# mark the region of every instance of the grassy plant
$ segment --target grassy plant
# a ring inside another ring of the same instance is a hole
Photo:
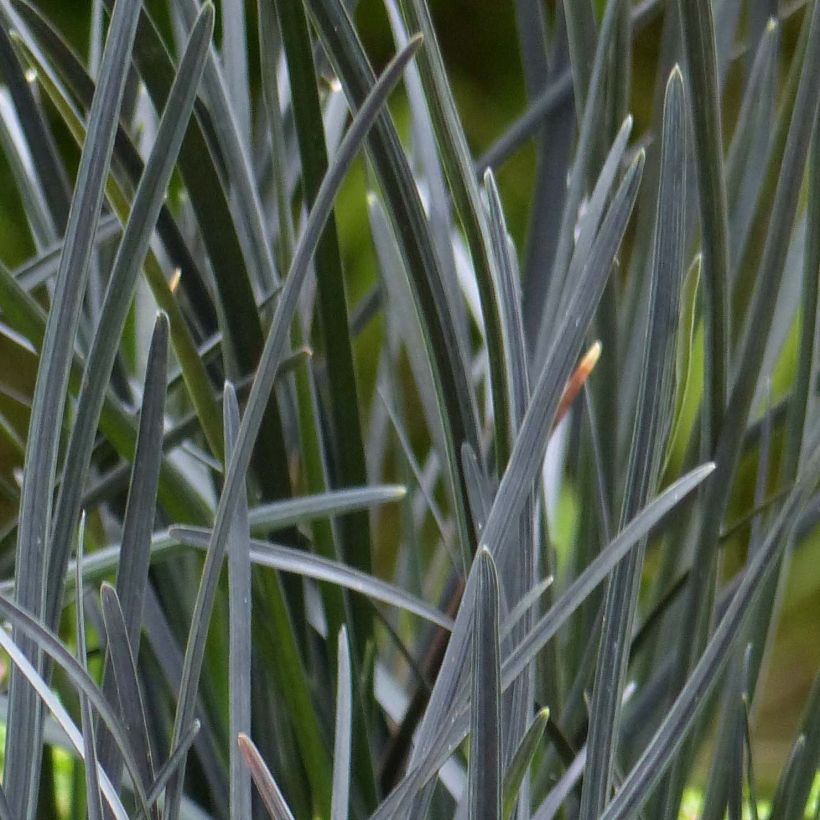
[[[393,34],[393,57],[377,71],[359,34],[355,2],[282,0],[152,3],[94,0],[85,56],[36,3],[0,0],[1,143],[11,180],[3,207],[20,207],[25,260],[0,245],[0,478],[1,646],[9,685],[0,702],[5,742],[0,818],[404,817],[677,818],[694,799],[703,818],[803,818],[819,811],[820,677],[806,697],[803,721],[781,767],[761,766],[755,723],[769,664],[791,566],[813,567],[805,584],[816,596],[820,462],[818,367],[820,240],[820,2],[805,0],[772,19],[761,0],[663,0],[513,4],[528,105],[486,153],[474,158],[426,0],[371,1]],[[505,212],[505,163],[527,144],[532,178],[524,242]],[[350,213],[357,213],[377,270],[356,270],[345,255]],[[633,70],[633,48],[648,31],[660,34],[659,54]],[[651,105],[636,96],[653,84]],[[367,190],[348,184],[352,168]]]

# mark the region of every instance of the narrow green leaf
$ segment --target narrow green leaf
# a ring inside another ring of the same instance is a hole
[[[664,109],[656,224],[653,243],[648,322],[646,330],[642,370],[621,517],[621,527],[654,495],[665,453],[671,418],[675,369],[675,351],[681,287],[684,269],[685,217],[685,143],[684,88],[681,73],[676,67],[668,80]],[[583,816],[597,816],[602,812],[609,798],[620,726],[622,697],[629,658],[629,640],[637,607],[645,541],[641,541],[615,569],[609,584],[604,605],[603,626],[590,711],[587,759],[580,811]]]
[[[574,242],[574,228],[587,183],[596,140],[598,136],[595,119],[600,112],[605,64],[615,33],[622,0],[607,3],[594,51],[594,60],[588,82],[583,82],[585,102],[576,104],[577,113],[582,115],[579,124],[579,139],[571,172],[569,186],[564,203],[554,260],[534,345],[536,365],[540,364],[548,350],[550,342],[549,332],[555,327],[561,300],[556,294],[563,293]],[[581,64],[574,60],[575,69]]]
[[[346,820],[349,815],[352,721],[352,685],[349,650],[345,626],[339,631],[337,656],[338,662],[336,712],[336,724],[334,744],[333,771],[333,788],[330,820]]]
[[[238,745],[235,741],[241,734],[249,734],[251,726],[251,569],[247,499],[241,497],[237,505],[228,539],[227,553],[229,596],[229,669],[230,805],[230,817],[249,817],[251,812],[251,790],[250,775],[241,760]],[[226,383],[224,395],[224,430],[226,458],[230,458],[234,448],[239,422],[239,409],[234,389],[230,383]]]
[[[377,119],[369,142],[370,154],[388,205],[387,212],[402,252],[422,326],[425,349],[432,363],[438,408],[445,433],[446,461],[455,498],[457,530],[465,553],[476,541],[469,530],[467,503],[458,461],[458,453],[463,440],[478,446],[478,435],[473,396],[467,381],[468,366],[461,357],[455,332],[456,324],[449,318],[442,272],[435,253],[418,192],[398,135],[390,118],[386,114]],[[308,0],[308,7],[349,100],[359,108],[373,85],[374,75],[350,18],[344,8],[332,0]]]
[[[694,668],[707,639],[712,608],[707,597],[712,591],[717,556],[714,548],[726,508],[743,445],[744,436],[772,321],[772,306],[776,301],[797,206],[820,90],[820,4],[811,8],[806,50],[784,152],[764,251],[757,270],[756,286],[749,312],[737,372],[715,455],[716,471],[706,495],[692,562],[692,569],[682,615],[688,639],[680,643],[673,675],[673,687],[680,687]],[[670,806],[679,802],[682,789],[682,763],[673,768],[665,789]]]
[[[81,157],[52,307],[46,326],[32,406],[19,516],[16,559],[16,601],[38,617],[45,614],[47,571],[50,559],[48,542],[58,445],[72,355],[93,244],[134,35],[139,8],[136,0],[121,0],[117,4],[106,43],[100,84],[91,107],[88,133]],[[41,704],[16,667],[11,674],[9,719],[6,744],[4,785],[13,811],[20,816],[36,810],[41,754]],[[22,649],[37,671],[42,667],[39,651],[32,639],[21,637]]]
[[[230,200],[240,216],[235,222],[241,239],[245,242],[248,269],[255,272],[264,288],[268,290],[277,285],[279,280],[275,269],[269,240],[266,233],[262,206],[253,175],[251,159],[242,139],[233,105],[214,49],[209,54],[203,77],[203,85],[207,94],[212,115],[210,123],[214,130],[225,165],[230,189],[235,193]],[[198,0],[183,0],[176,6],[186,27],[193,27],[200,10]],[[241,109],[245,94],[238,101]]]
[[[0,26],[0,72],[7,86],[15,106],[22,130],[32,156],[33,169],[37,175],[56,230],[59,234],[64,231],[68,218],[71,197],[69,184],[53,138],[49,130],[42,111],[36,101],[12,46],[4,20]]]
[[[711,3],[707,0],[678,0],[686,72],[694,137],[694,153],[701,227],[701,243],[703,259],[705,367],[702,436],[702,456],[707,457],[714,453],[723,420],[728,386],[729,319],[727,294],[729,263],[727,200],[723,161],[722,129],[715,48],[715,36]]]
[[[817,761],[820,756],[820,674],[815,679],[805,707],[799,734],[790,753],[789,760],[784,768],[772,802],[770,817],[781,817],[785,820],[801,820],[804,816],[811,791],[817,772]]]
[[[481,548],[476,560],[479,565],[477,598],[474,613],[472,650],[472,691],[468,813],[471,820],[499,818],[501,814],[502,787],[501,778],[501,742],[500,653],[498,624],[499,587],[492,556],[486,548]]]
[[[256,564],[339,585],[395,607],[411,612],[449,631],[453,625],[451,619],[442,612],[398,587],[343,564],[304,551],[254,539],[251,543],[250,561]],[[168,538],[161,543],[162,550],[170,550],[177,542],[203,549],[207,548],[213,533],[206,529],[186,527],[172,527]]]
[[[171,777],[177,769],[182,759],[187,755],[199,732],[201,723],[196,718],[188,731],[184,734],[181,740],[173,750],[168,759],[159,770],[148,794],[148,804],[152,807],[158,801]]]
[[[736,637],[755,598],[755,593],[766,579],[767,574],[789,542],[799,513],[809,500],[820,466],[820,446],[816,446],[799,479],[790,493],[759,550],[749,563],[739,586],[692,673],[652,739],[602,815],[602,820],[612,820],[633,817],[647,798],[687,735],[713,688],[720,679],[720,672],[730,656],[729,648]]]
[[[236,441],[235,450],[228,467],[195,607],[175,722],[174,738],[178,739],[183,729],[191,723],[208,624],[215,594],[219,568],[234,511],[242,492],[254,442],[262,421],[277,367],[282,357],[301,288],[308,273],[308,264],[344,174],[383,107],[389,93],[401,77],[401,71],[420,44],[417,38],[390,63],[355,117],[323,182],[294,256],[291,268],[280,296]],[[322,759],[326,757],[320,741],[314,714],[294,711],[294,717],[304,721],[299,735],[318,805],[329,807],[329,785],[325,781]],[[169,785],[169,810],[172,820],[179,811],[183,766]],[[298,652],[291,631],[278,635],[280,641],[291,640],[290,657],[298,660]],[[301,682],[291,695],[303,697],[308,687]],[[289,671],[295,681],[305,675],[292,665]],[[309,736],[304,732],[304,722],[314,723]]]
[[[238,742],[243,756],[262,799],[270,815],[273,820],[295,820],[277,784],[250,738],[245,735],[239,735]]]
[[[107,639],[107,656],[110,660],[114,686],[107,687],[115,692],[123,724],[133,743],[143,789],[147,792],[155,780],[154,766],[151,752],[145,707],[138,680],[134,650],[135,645],[128,633],[128,626],[116,591],[109,583],[103,583],[101,590],[102,609]],[[109,755],[104,767],[114,783],[119,783],[120,763],[115,756]],[[158,819],[158,813],[154,808],[151,816]]]
[[[30,638],[40,650],[60,666],[75,687],[85,695],[115,738],[133,784],[140,808],[148,815],[146,795],[139,778],[139,768],[128,733],[107,700],[82,666],[57,637],[18,605],[0,595],[0,611],[13,625]],[[36,691],[58,720],[58,714],[50,704],[51,693],[43,679],[26,659],[20,656],[20,647],[8,637],[4,631],[0,629],[0,643],[13,659],[18,668],[25,671],[26,679],[33,685],[37,681]],[[110,794],[113,788],[108,778],[100,778],[101,788]],[[79,738],[79,743],[75,747],[82,757],[83,742],[78,733],[73,736]],[[71,732],[61,720],[61,725],[71,738]]]
[[[366,483],[367,479],[354,357],[348,323],[349,315],[335,215],[331,213],[317,243],[314,260],[316,274],[319,326],[314,334],[325,360],[329,392],[329,413],[334,468],[331,479],[334,486],[353,486]],[[328,164],[327,149],[320,136],[324,133],[322,113],[317,87],[312,45],[303,4],[287,1],[275,3],[281,27],[291,89],[291,102],[301,165],[303,204],[309,211],[314,205]],[[371,566],[371,545],[369,517],[362,511],[339,522],[339,551],[345,562],[368,573]],[[367,643],[372,640],[373,622],[372,611],[355,600],[350,602],[350,638],[357,666],[363,662]],[[369,774],[372,767],[354,755],[358,781],[368,781],[364,788],[375,802],[375,787]]]
[[[66,533],[78,516],[83,489],[89,468],[93,443],[108,382],[138,277],[186,128],[202,72],[205,54],[213,29],[213,7],[206,6],[191,36],[144,174],[136,193],[121,243],[116,255],[80,389],[76,420],[70,437],[56,509],[51,561],[49,568],[50,594],[47,606],[48,623],[54,624],[61,599],[60,583],[68,558]],[[154,343],[157,366],[161,366],[161,385],[164,394],[167,351],[168,320],[164,316],[157,321]],[[147,467],[149,475],[159,469],[163,405],[160,401],[158,408],[159,435],[150,429],[147,446],[154,455],[155,467]],[[136,520],[145,529],[141,539],[146,539],[152,523],[145,510],[146,501],[141,501]],[[136,615],[126,599],[125,609],[130,625]],[[145,489],[148,494],[156,493],[155,475]],[[122,595],[130,582],[130,578],[120,590]],[[133,640],[135,634],[132,624],[129,630]],[[153,509],[154,497],[146,503]]]
[[[102,799],[98,775],[98,763],[93,719],[90,704],[86,695],[80,691],[81,722],[84,748],[86,791],[86,808],[89,820],[103,820]],[[76,636],[78,661],[87,673],[87,658],[84,607],[84,589],[82,583],[82,568],[85,533],[85,516],[80,519],[77,540],[75,601],[76,615]]]
[[[545,707],[536,714],[526,731],[513,758],[504,774],[502,793],[503,797],[502,812],[501,817],[506,820],[512,817],[518,798],[520,788],[541,742],[549,719],[549,709]]]
[[[481,306],[489,367],[493,406],[495,457],[499,473],[506,466],[511,449],[512,435],[509,417],[509,391],[500,304],[493,267],[493,254],[489,239],[488,221],[483,207],[466,138],[459,119],[427,4],[421,0],[402,0],[402,7],[409,29],[422,31],[426,44],[420,54],[418,65],[430,112],[442,163],[452,194],[455,207],[461,219],[472,260]]]
[[[84,760],[84,741],[82,733],[73,722],[57,696],[29,662],[21,649],[7,633],[5,629],[0,628],[0,646],[9,656],[12,662],[21,672],[32,686],[54,717],[68,739],[77,755]],[[104,771],[99,768],[98,775],[101,790],[116,820],[128,820],[129,816]],[[9,819],[17,816],[11,813],[7,797],[5,801]]]
[[[63,252],[63,242],[60,240],[50,246],[45,248],[36,256],[21,265],[13,271],[13,275],[24,289],[29,292],[55,276],[58,270],[61,256]],[[121,228],[118,220],[113,215],[107,215],[100,219],[94,241],[96,249],[106,242],[120,235]]]

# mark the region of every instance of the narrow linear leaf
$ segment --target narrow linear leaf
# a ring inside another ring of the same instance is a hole
[[[339,631],[337,656],[338,661],[336,712],[336,724],[334,744],[333,773],[333,790],[331,808],[331,820],[345,820],[349,815],[349,804],[352,726],[352,685],[349,650],[345,626]]]
[[[5,629],[0,628],[0,646],[9,656],[12,661],[34,688],[65,734],[79,758],[84,760],[84,742],[82,732],[78,729],[57,697],[27,659],[19,647],[8,634]],[[129,816],[104,771],[99,768],[98,775],[101,790],[116,820],[128,820]],[[7,798],[5,798],[8,818],[14,818]]]
[[[242,734],[249,734],[251,727],[251,568],[247,500],[243,496],[237,505],[228,539],[229,653],[229,692],[230,782],[230,816],[241,818],[251,815],[251,785],[249,773],[241,760],[238,744],[233,741]],[[239,425],[239,409],[235,392],[231,383],[226,383],[224,394],[224,430],[226,458],[231,458]]]
[[[646,329],[641,377],[621,515],[621,525],[630,520],[655,492],[665,454],[673,404],[673,387],[675,371],[675,348],[681,288],[684,270],[685,220],[685,147],[684,88],[681,73],[676,66],[669,79],[665,96],[656,225],[654,233],[649,301],[649,321]],[[609,584],[604,604],[603,625],[594,683],[587,744],[587,759],[580,810],[583,816],[599,816],[608,802],[616,756],[631,634],[636,611],[646,541],[642,540],[615,569]]]
[[[216,590],[216,583],[232,518],[242,492],[254,441],[260,427],[277,368],[285,349],[291,320],[297,307],[299,294],[308,272],[308,264],[344,174],[385,103],[387,96],[401,77],[401,71],[418,47],[420,40],[414,39],[387,67],[368,98],[355,117],[322,184],[304,232],[296,249],[290,271],[279,299],[239,431],[234,452],[229,464],[194,610],[175,721],[174,735],[175,741],[192,720],[206,634]],[[169,785],[169,813],[172,818],[178,813],[184,769],[184,763]],[[303,742],[311,744],[308,760],[315,754],[324,757],[318,737],[318,727],[314,727],[310,738],[301,731],[298,735]],[[320,804],[330,802],[327,784],[317,779],[314,783]],[[308,772],[317,778],[322,778],[322,771]],[[298,658],[298,651],[292,646],[292,658]],[[290,674],[303,676],[293,667]],[[301,714],[302,720],[310,720],[309,715]]]
[[[816,446],[797,483],[790,493],[759,550],[748,564],[742,581],[692,673],[652,739],[602,815],[602,820],[632,817],[649,796],[679,747],[683,743],[699,712],[707,702],[709,694],[720,678],[719,672],[732,655],[728,650],[739,631],[760,587],[777,558],[789,543],[799,513],[808,502],[820,467],[820,446]]]
[[[541,742],[549,719],[549,709],[545,707],[538,712],[530,724],[517,750],[504,775],[502,791],[503,796],[502,811],[501,817],[506,820],[512,817],[519,794],[520,788]]]
[[[337,584],[382,602],[413,613],[449,631],[453,625],[452,620],[440,611],[396,586],[335,561],[300,550],[263,541],[253,540],[251,544],[250,558],[253,563],[300,575],[308,578]],[[173,549],[173,545],[178,542],[206,550],[213,532],[202,528],[172,527],[168,539],[161,544],[164,549]]]
[[[75,336],[77,331],[93,241],[103,197],[104,188],[140,4],[134,0],[118,0],[111,22],[101,69],[101,81],[92,103],[87,137],[80,160],[76,188],[68,218],[65,243],[52,304],[45,331],[32,406],[21,497],[16,556],[16,601],[39,618],[45,614],[47,572],[50,558],[48,544],[59,438]],[[20,816],[35,811],[41,759],[42,714],[40,702],[16,666],[11,675],[9,721],[7,729],[4,785],[13,811]],[[21,637],[23,651],[38,671],[42,668],[39,651],[31,636]]]
[[[256,747],[247,735],[239,735],[238,743],[245,761],[267,810],[273,820],[295,820],[277,784],[260,755]]]
[[[490,551],[483,547],[476,559],[479,565],[478,586],[473,629],[471,734],[470,748],[468,814],[471,820],[499,818],[501,814],[502,787],[501,778],[501,741],[500,656],[498,622],[498,580]]]
[[[98,774],[98,764],[93,716],[87,696],[81,692],[80,697],[81,720],[85,766],[86,796],[86,809],[89,820],[103,820],[102,798]],[[76,635],[78,660],[87,672],[87,658],[84,607],[84,590],[82,582],[82,568],[85,532],[85,516],[80,519],[77,541],[75,603],[76,613]]]
[[[107,655],[110,660],[114,686],[108,687],[115,690],[123,723],[133,743],[143,788],[147,793],[155,779],[145,708],[137,676],[136,662],[124,615],[116,590],[109,583],[103,583],[101,590],[102,609],[107,639]],[[109,755],[109,765],[104,768],[111,773],[112,782],[118,782],[119,761],[113,761]],[[151,817],[158,817],[158,813],[153,809]]]
[[[138,776],[139,768],[126,730],[99,689],[82,666],[54,634],[16,604],[0,595],[0,612],[35,643],[40,650],[59,665],[69,678],[74,686],[84,694],[115,738],[133,783],[140,808],[148,815],[146,796]],[[17,667],[25,670],[26,679],[33,685],[37,681],[37,692],[57,718],[57,713],[49,703],[51,693],[41,676],[25,658],[20,656],[19,646],[0,629],[0,642],[5,650],[12,656]],[[113,787],[108,779],[100,777],[101,788],[108,789],[110,794]],[[83,743],[78,733],[74,736],[80,739],[75,749],[83,757]],[[61,722],[61,726],[72,736],[66,725]]]

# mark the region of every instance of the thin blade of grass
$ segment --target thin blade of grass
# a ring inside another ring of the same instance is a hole
[[[241,239],[245,242],[248,270],[256,272],[262,286],[267,290],[277,285],[279,280],[272,255],[270,242],[266,234],[265,221],[258,191],[253,178],[251,159],[240,134],[240,128],[215,50],[211,49],[206,64],[203,79],[203,84],[212,112],[211,123],[225,164],[227,181],[233,193],[231,201],[239,216],[235,223]],[[176,6],[186,26],[191,28],[200,12],[198,0],[183,0]],[[239,101],[241,109],[247,94],[247,89],[242,94]]]
[[[464,132],[459,119],[427,4],[421,0],[402,0],[402,8],[409,29],[422,31],[426,44],[420,54],[418,65],[430,112],[442,163],[452,194],[455,207],[461,219],[472,260],[482,311],[491,385],[494,426],[495,459],[499,473],[505,468],[511,450],[512,438],[509,416],[509,389],[505,359],[504,338],[492,249],[488,241],[489,229]]]
[[[110,660],[113,686],[107,687],[115,692],[123,723],[134,745],[134,749],[143,788],[147,793],[155,779],[145,707],[138,680],[134,649],[134,644],[129,636],[128,627],[116,590],[109,583],[103,583],[101,590],[101,601],[107,639],[107,656]],[[119,783],[120,764],[116,754],[109,754],[106,768],[113,783]],[[152,810],[152,817],[158,818],[157,810]]]
[[[704,313],[705,364],[702,433],[702,457],[708,457],[714,453],[724,416],[728,384],[729,320],[727,292],[729,267],[728,221],[726,189],[723,162],[722,130],[716,56],[715,36],[711,3],[706,0],[677,0],[684,54],[694,138],[694,153],[701,227],[701,243],[703,259]]]
[[[0,628],[0,646],[9,656],[12,661],[30,683],[54,717],[78,756],[84,760],[84,742],[82,733],[76,726],[56,695],[27,659],[21,649],[8,634],[5,629]],[[128,820],[128,814],[103,770],[99,768],[98,775],[101,790],[116,820]],[[11,812],[10,805],[6,797],[6,807],[10,818],[18,817]]]
[[[476,560],[479,565],[477,604],[474,613],[472,652],[472,693],[468,812],[471,819],[500,817],[502,794],[501,771],[501,742],[500,654],[498,625],[499,585],[491,554],[484,547],[479,553]]]
[[[234,741],[242,734],[249,734],[251,721],[251,569],[247,500],[242,496],[237,505],[228,539],[229,648],[229,672],[230,802],[231,817],[249,817],[251,812],[251,785],[249,773],[241,760],[238,744]],[[239,424],[239,409],[234,389],[230,383],[226,383],[224,395],[224,430],[226,458],[231,458]]]
[[[139,274],[165,194],[195,98],[213,25],[213,8],[207,5],[192,34],[173,90],[143,177],[138,188],[112,270],[101,313],[87,361],[79,396],[76,421],[70,437],[56,509],[50,570],[51,591],[47,605],[48,624],[54,624],[61,600],[60,580],[65,572],[68,555],[65,533],[78,515],[84,486],[91,460],[92,448],[106,390]],[[155,331],[156,356],[162,360],[161,383],[164,394],[167,348],[168,320],[161,318]],[[159,437],[149,439],[152,450],[161,437],[162,407],[159,403]],[[152,522],[141,507],[137,521],[147,523],[149,533]],[[157,462],[161,456],[161,449],[156,446],[155,455]],[[126,601],[126,612],[133,617],[130,607]]]
[[[260,428],[277,367],[284,352],[291,320],[297,307],[300,291],[308,272],[308,264],[344,174],[384,105],[388,95],[400,78],[402,70],[420,44],[417,38],[390,63],[354,119],[322,184],[304,232],[296,249],[290,271],[279,299],[239,431],[234,452],[228,467],[195,607],[175,722],[174,737],[178,739],[182,730],[191,723],[209,618],[215,594],[219,568],[234,511],[242,492],[255,438]],[[318,805],[329,807],[329,788],[322,765],[326,754],[322,748],[315,717],[308,701],[307,710],[293,715],[303,721],[299,736],[309,774],[316,778],[312,783]],[[290,642],[291,664],[289,672],[295,681],[293,695],[305,698],[304,672],[299,669],[298,652],[292,632],[287,627],[278,639]],[[172,819],[178,814],[184,763],[169,785],[169,812]]]
[[[771,136],[771,130],[775,107],[777,84],[777,60],[780,36],[779,26],[772,20],[766,28],[758,48],[751,74],[746,85],[740,111],[727,158],[725,167],[729,220],[730,240],[733,262],[733,280],[737,274],[736,267],[740,250],[744,247],[754,214],[756,200],[763,177],[759,170],[764,166]]]
[[[100,690],[82,666],[57,637],[17,604],[0,595],[0,612],[34,642],[40,650],[60,666],[75,687],[85,695],[115,738],[133,783],[139,805],[147,815],[146,796],[138,775],[139,768],[127,731]],[[13,646],[18,655],[20,650],[17,644],[11,641],[3,632],[0,641],[6,640],[2,647],[12,656],[9,645]],[[29,662],[24,668],[16,654],[12,657],[19,668],[35,671]],[[109,779],[100,777],[101,788],[112,788]],[[47,687],[41,676],[37,673],[38,686]],[[38,691],[45,704],[48,700],[39,687]],[[26,670],[26,679],[33,683],[33,676]],[[76,749],[82,757],[82,739]],[[56,712],[49,706],[56,717]]]
[[[757,269],[757,283],[746,323],[747,327],[740,353],[738,369],[715,456],[717,468],[705,498],[681,623],[686,623],[687,640],[681,642],[672,681],[675,688],[682,686],[706,643],[712,608],[710,600],[717,555],[714,545],[717,540],[742,448],[744,435],[772,322],[772,306],[776,301],[797,206],[809,144],[820,97],[820,5],[813,5],[808,23],[807,45],[779,176],[764,252]],[[679,804],[682,788],[682,768],[685,761],[681,760],[672,770],[665,791],[669,806]]]
[[[467,381],[468,368],[461,356],[455,333],[456,324],[450,319],[442,280],[445,274],[440,269],[417,189],[395,128],[387,114],[376,120],[369,142],[370,154],[387,201],[389,217],[405,261],[423,331],[425,349],[432,363],[438,410],[445,433],[446,462],[454,495],[457,529],[464,552],[471,551],[476,540],[469,527],[466,497],[458,461],[459,447],[464,440],[477,447],[479,439],[472,394]],[[341,5],[330,0],[308,0],[310,12],[351,104],[360,107],[373,82],[373,72],[347,12]]]
[[[817,761],[820,756],[820,674],[815,679],[807,701],[798,737],[793,746],[788,761],[783,770],[772,801],[770,817],[781,817],[785,820],[801,820],[807,808],[807,804],[817,772]]]
[[[250,556],[253,563],[300,575],[304,577],[335,584],[360,593],[380,602],[405,610],[449,631],[453,625],[452,620],[442,612],[396,586],[335,561],[300,550],[263,541],[252,540]],[[212,532],[206,529],[186,527],[172,527],[168,541],[162,544],[170,549],[177,542],[203,549],[207,548]]]
[[[326,361],[329,407],[324,408],[329,418],[334,468],[331,474],[331,484],[337,486],[353,486],[366,483],[367,479],[356,374],[349,324],[349,315],[335,215],[331,212],[316,246],[314,258],[319,326],[314,333]],[[313,207],[328,166],[327,148],[320,136],[324,133],[321,107],[317,88],[312,45],[305,12],[302,3],[276,2],[282,33],[291,91],[291,104],[300,158],[303,204],[308,210]],[[370,572],[372,550],[368,515],[362,511],[343,519],[338,525],[338,551],[347,563],[365,572]],[[367,644],[372,640],[374,623],[371,609],[356,599],[348,601],[349,631],[356,667],[364,662]],[[356,777],[371,804],[375,801],[375,787],[372,777],[372,768],[364,758],[364,743],[355,743],[354,758]]]
[[[152,807],[158,801],[171,777],[179,766],[180,762],[187,754],[197,737],[201,725],[199,720],[195,719],[190,728],[184,735],[169,757],[158,772],[155,780],[147,796],[149,806]]]
[[[685,216],[685,147],[684,90],[681,72],[675,67],[668,82],[665,100],[656,223],[649,300],[649,323],[646,329],[643,363],[620,525],[630,520],[655,492],[665,453],[671,418],[675,361],[675,344],[684,266]],[[602,812],[609,798],[620,726],[622,697],[629,657],[629,640],[637,607],[645,541],[641,541],[615,569],[607,590],[600,650],[597,663],[590,716],[590,731],[587,743],[587,763],[580,811],[583,816],[596,816]]]
[[[14,103],[24,136],[32,156],[32,166],[37,175],[57,233],[63,233],[68,219],[71,195],[69,183],[52,135],[49,130],[43,113],[32,93],[21,66],[17,59],[4,22],[0,26],[0,71]]]
[[[14,269],[13,275],[24,289],[29,292],[55,276],[58,270],[60,260],[63,250],[63,243],[61,240],[45,248],[36,256]],[[121,228],[117,219],[113,215],[102,216],[99,222],[95,238],[95,248],[99,248],[104,243],[119,236]]]
[[[634,815],[649,796],[679,747],[683,743],[699,712],[708,701],[708,695],[720,679],[720,671],[730,657],[729,647],[737,636],[758,590],[778,557],[789,543],[798,513],[807,503],[820,466],[820,446],[817,446],[768,533],[760,549],[749,563],[742,581],[692,673],[652,739],[602,815],[602,820],[621,820]]]
[[[273,820],[295,820],[277,784],[250,738],[245,735],[239,735],[238,742],[244,759],[266,808]]]
[[[584,335],[601,294],[635,199],[643,161],[642,153],[633,163],[621,184],[590,254],[582,276],[577,283],[556,336],[556,342],[546,360],[516,440],[511,458],[497,492],[481,539],[492,551],[501,576],[505,574],[505,563],[510,557],[507,535],[521,513],[536,475],[542,463],[550,428],[562,391],[581,346]],[[445,656],[418,733],[409,768],[414,769],[428,754],[428,745],[442,724],[446,722],[454,699],[462,684],[468,650],[471,597],[465,594]]]
[[[65,404],[74,340],[77,330],[94,237],[100,209],[139,8],[136,0],[120,0],[113,15],[103,59],[103,78],[92,103],[87,139],[81,157],[76,186],[66,230],[66,239],[51,310],[46,326],[31,412],[20,507],[16,559],[16,601],[39,617],[45,614],[47,569],[50,561],[48,542],[60,428]],[[36,808],[41,754],[41,703],[15,666],[11,676],[9,721],[7,729],[4,785],[14,813],[22,815]],[[39,671],[42,661],[36,643],[21,636],[23,650]]]
[[[338,663],[336,708],[336,725],[334,742],[333,773],[333,790],[330,820],[346,820],[349,814],[349,806],[352,724],[353,720],[352,709],[352,687],[350,659],[346,630],[344,625],[339,632],[337,653]]]
[[[545,707],[538,712],[527,729],[504,775],[502,790],[503,801],[501,817],[506,820],[512,817],[519,794],[521,785],[541,743],[549,718],[549,709]]]
[[[93,716],[87,696],[81,692],[80,697],[81,721],[85,767],[86,793],[86,809],[89,820],[102,820],[103,815],[102,800],[98,775],[98,764]],[[87,673],[87,657],[84,608],[84,589],[82,583],[82,568],[85,532],[85,516],[80,520],[77,538],[75,603],[76,613],[76,638],[78,660]]]

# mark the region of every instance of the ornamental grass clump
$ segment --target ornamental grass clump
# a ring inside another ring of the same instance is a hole
[[[820,459],[818,275],[820,271],[820,2],[785,5],[775,20],[761,0],[662,0],[509,4],[518,29],[526,107],[482,155],[470,147],[439,43],[459,34],[435,27],[426,0],[277,0],[165,3],[94,0],[82,50],[38,4],[0,0],[0,144],[7,165],[3,207],[18,208],[16,244],[0,241],[0,533],[4,751],[0,818],[552,818],[677,818],[695,806],[700,818],[803,818],[819,811],[820,678],[799,685],[803,714],[795,738],[772,765],[756,731],[767,677],[779,674],[776,637],[800,569],[807,615],[799,629],[816,634]],[[390,32],[392,58],[375,65],[356,20],[376,13]],[[529,178],[519,191],[506,169],[521,151]],[[512,195],[528,207],[508,223],[504,202]],[[658,38],[652,59],[634,57],[645,37]]]

